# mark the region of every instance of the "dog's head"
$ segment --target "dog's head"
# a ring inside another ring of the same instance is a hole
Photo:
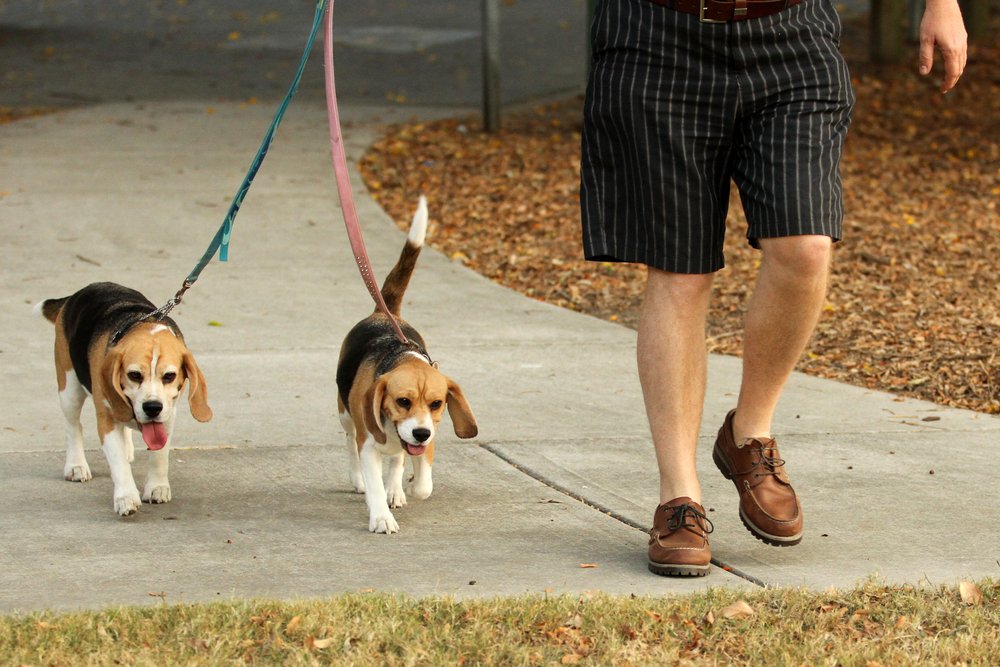
[[[186,384],[190,384],[188,395],[191,414],[200,422],[211,420],[212,412],[207,403],[207,388],[204,377],[193,356],[184,343],[170,328],[161,324],[142,324],[129,331],[106,355],[101,374],[105,395],[116,420],[123,422],[136,420],[148,449],[159,450],[167,443],[168,426],[174,417],[176,402]]]
[[[443,411],[447,408],[457,436],[461,438],[472,438],[478,434],[477,422],[459,385],[426,362],[415,358],[403,362],[379,378],[369,390],[365,418],[366,427],[377,442],[385,444],[387,438],[384,425],[391,422],[404,449],[411,455],[421,455],[434,440]]]

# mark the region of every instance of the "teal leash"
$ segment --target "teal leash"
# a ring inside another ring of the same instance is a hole
[[[323,19],[328,0],[317,0],[315,14],[311,30],[296,72],[287,93],[279,106],[259,148],[231,204],[224,220],[202,257],[184,281],[180,290],[163,306],[142,319],[155,318],[160,321],[177,305],[181,302],[184,294],[198,279],[201,273],[218,251],[220,262],[228,261],[228,250],[235,218],[268,151],[278,127],[297,90]]]

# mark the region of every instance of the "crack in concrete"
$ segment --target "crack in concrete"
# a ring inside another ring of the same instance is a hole
[[[480,443],[479,447],[492,454],[520,472],[563,494],[580,502],[630,527],[637,529],[645,534],[649,533],[650,527],[642,525],[607,507],[557,483],[543,475],[519,463],[490,444]],[[726,572],[734,575],[762,588],[767,588],[769,584],[754,576],[713,557],[711,563]]]

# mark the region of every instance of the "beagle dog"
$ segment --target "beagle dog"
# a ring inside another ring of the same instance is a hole
[[[398,321],[409,342],[403,344],[395,334],[389,318],[378,310],[352,328],[343,342],[337,368],[338,404],[340,419],[347,436],[350,482],[357,493],[364,493],[369,513],[369,531],[377,533],[395,534],[399,527],[390,509],[406,505],[407,497],[403,489],[404,460],[407,455],[412,461],[413,475],[408,491],[411,498],[426,499],[432,492],[432,467],[435,437],[442,414],[447,407],[457,437],[470,439],[478,434],[477,422],[459,385],[439,371],[427,353],[424,341],[418,332],[398,317],[403,298],[424,241],[428,217],[425,197],[421,196],[401,255],[382,286],[381,293],[388,309]],[[383,482],[383,457],[389,462],[388,489]]]
[[[55,325],[55,365],[61,407],[66,421],[67,455],[63,478],[81,483],[93,478],[84,451],[80,414],[87,396],[92,396],[96,412],[98,430],[114,486],[113,507],[120,516],[135,514],[142,501],[165,503],[172,499],[168,476],[168,450],[174,423],[176,402],[187,383],[190,412],[201,423],[211,419],[205,379],[174,321],[166,317],[156,322],[145,319],[157,308],[139,292],[113,283],[94,283],[67,297],[43,300],[34,309]],[[143,494],[139,494],[130,465],[134,458],[132,430],[139,431],[151,455]]]

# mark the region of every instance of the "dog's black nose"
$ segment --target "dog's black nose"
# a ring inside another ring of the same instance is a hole
[[[159,401],[147,401],[142,404],[143,410],[148,416],[155,418],[163,411],[163,404]]]
[[[417,428],[412,430],[412,434],[414,438],[417,442],[422,443],[429,439],[431,435],[431,430],[424,428]]]

